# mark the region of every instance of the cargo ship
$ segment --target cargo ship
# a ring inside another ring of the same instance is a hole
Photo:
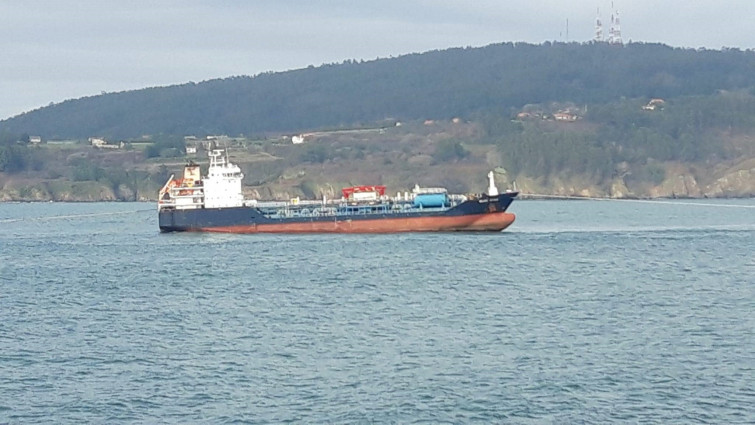
[[[348,187],[343,189],[341,199],[303,200],[296,198],[285,201],[262,201],[245,199],[242,192],[243,173],[239,167],[228,160],[227,152],[217,149],[209,151],[209,165],[207,175],[201,176],[201,166],[192,162],[185,166],[181,178],[171,176],[159,192],[158,203],[159,229],[163,232],[191,231],[197,232],[250,233],[386,233],[409,232],[496,231],[504,230],[514,222],[515,215],[506,211],[518,193],[513,191],[498,192],[492,172],[488,173],[489,187],[485,193],[470,195],[449,194],[445,188],[415,186],[411,192],[399,192],[394,196],[386,196],[386,187],[381,185]]]

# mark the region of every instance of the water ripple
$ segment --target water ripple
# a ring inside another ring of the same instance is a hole
[[[8,231],[0,236],[0,423],[596,423],[753,423],[755,400],[755,297],[752,217],[730,207],[719,223],[706,216],[699,227],[675,209],[683,223],[636,222],[603,204],[599,221],[572,232],[550,231],[523,218],[520,231],[498,234],[327,236],[156,235],[153,213],[111,214],[121,208],[140,209],[126,204],[46,205],[36,215],[72,216],[91,209],[98,215],[57,220],[12,221],[30,212],[29,204],[0,205]],[[569,208],[574,202],[524,203],[520,218]],[[667,210],[654,210],[646,215],[659,219]],[[549,215],[566,221],[574,218],[565,213]]]

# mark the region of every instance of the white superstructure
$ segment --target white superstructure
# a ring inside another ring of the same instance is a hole
[[[244,201],[242,191],[242,184],[243,174],[238,166],[227,161],[226,157],[222,150],[214,150],[209,153],[210,159],[210,164],[208,170],[208,175],[203,179],[203,183],[205,191],[204,206],[207,208],[216,208],[237,207],[242,206]]]
[[[227,161],[227,153],[222,150],[213,150],[209,153],[210,161],[207,176],[201,178],[199,165],[191,163],[185,166],[183,177],[179,179],[175,179],[171,176],[159,193],[158,209],[168,208],[179,209],[218,208],[241,207],[244,203],[242,188],[242,180],[244,176],[239,167]]]

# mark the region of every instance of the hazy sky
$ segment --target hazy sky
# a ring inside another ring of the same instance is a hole
[[[566,41],[568,19],[568,42],[592,40],[598,7],[607,33],[611,2],[603,0],[539,0],[530,1],[494,0],[457,1],[445,0],[205,0],[0,0],[0,119],[63,100],[110,92],[291,69],[352,59],[367,60],[451,47],[478,46],[507,41],[543,42],[557,40]],[[722,47],[755,48],[755,0],[615,0],[625,41],[659,42],[680,47]]]

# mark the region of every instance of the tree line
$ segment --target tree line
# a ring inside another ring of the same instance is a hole
[[[733,145],[724,142],[728,138],[746,138],[755,133],[755,89],[732,92],[720,92],[714,95],[677,97],[665,103],[662,109],[648,110],[641,108],[649,99],[630,99],[589,107],[582,120],[574,123],[557,123],[545,120],[517,121],[509,114],[489,114],[479,118],[484,131],[479,143],[492,143],[497,145],[502,154],[505,168],[516,175],[521,173],[533,176],[546,176],[562,173],[590,175],[597,183],[615,177],[622,163],[633,165],[633,178],[658,184],[663,176],[658,163],[673,161],[689,163],[718,162],[753,154],[754,145],[747,151],[745,142]]]
[[[511,111],[532,103],[569,102],[585,105],[609,104],[623,99],[714,95],[718,90],[737,90],[755,88],[755,52],[733,49],[715,50],[674,48],[659,44],[633,43],[620,47],[603,43],[546,43],[538,45],[522,43],[500,43],[478,48],[457,48],[363,62],[347,61],[285,72],[236,77],[86,97],[41,108],[0,122],[0,131],[41,135],[45,138],[85,138],[96,135],[113,139],[138,137],[144,134],[191,135],[225,134],[250,136],[322,128],[338,128],[392,120],[411,120],[465,118],[492,111]]]

